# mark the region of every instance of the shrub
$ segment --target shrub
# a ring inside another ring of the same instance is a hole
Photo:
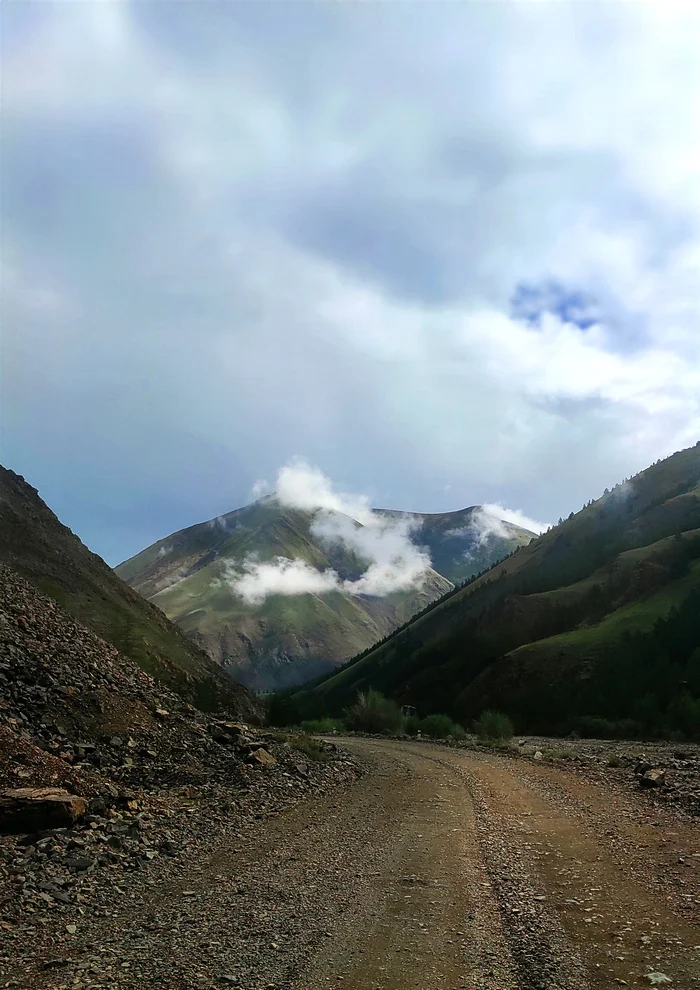
[[[412,715],[405,718],[404,727],[404,731],[411,736],[416,736],[418,732],[422,730],[422,724],[421,720],[418,716]]]
[[[383,733],[396,733],[402,730],[403,724],[403,715],[399,706],[376,690],[371,689],[366,692],[359,692],[355,703],[345,711],[345,721],[350,729],[376,734]]]
[[[512,738],[514,730],[513,725],[509,717],[502,713],[491,710],[486,710],[481,715],[474,723],[474,732],[481,740],[508,740]]]
[[[298,702],[287,693],[283,692],[279,692],[271,695],[267,701],[267,716],[266,720],[268,725],[282,727],[292,725],[298,725],[301,720],[302,714]]]
[[[424,718],[420,724],[421,732],[432,738],[438,738],[442,739],[451,736],[457,738],[462,738],[465,734],[464,729],[453,721],[449,716],[442,714],[433,714]]]
[[[576,720],[576,727],[583,738],[616,739],[638,738],[643,735],[641,723],[632,719],[612,720],[595,716],[582,716]]]
[[[307,735],[288,735],[285,740],[294,749],[306,756],[308,760],[315,762],[327,762],[331,759],[332,755],[325,747],[323,743]]]
[[[341,720],[328,717],[319,719],[302,721],[301,725],[302,731],[313,734],[331,734],[336,731],[341,733],[345,731],[345,723]]]

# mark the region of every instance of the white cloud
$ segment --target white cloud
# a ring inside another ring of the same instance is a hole
[[[226,519],[222,516],[217,516],[206,521],[206,525],[211,529],[222,529],[224,530],[228,528]]]
[[[422,583],[431,564],[429,552],[411,542],[411,533],[420,526],[420,519],[401,515],[389,518],[370,512],[366,514],[364,524],[358,527],[349,516],[324,509],[316,517],[311,528],[314,535],[330,544],[338,542],[355,553],[362,560],[370,562],[368,568],[357,581],[345,583],[344,589],[350,593],[382,596],[416,587]]]
[[[340,583],[337,575],[333,570],[319,571],[301,560],[278,557],[269,562],[261,562],[250,557],[242,565],[239,570],[228,566],[224,579],[234,593],[244,599],[250,605],[260,605],[268,596],[275,595],[293,596],[305,594],[320,594],[339,589]]]
[[[159,549],[157,555],[159,559],[166,556],[172,552],[172,546],[161,546]]]
[[[447,509],[442,479],[480,499],[520,506],[530,515],[555,518],[700,434],[700,335],[697,291],[700,256],[697,102],[698,13],[669,4],[414,4],[408,19],[402,4],[280,4],[273,19],[264,5],[116,3],[7,5],[3,12],[4,250],[17,276],[2,300],[13,309],[3,340],[4,456],[70,508],[76,483],[90,495],[68,521],[97,549],[117,560],[157,539],[167,506],[172,531],[210,513],[211,491],[230,490],[233,504],[244,502],[251,484],[301,448],[356,490],[385,492],[389,504]],[[597,322],[584,332],[550,311],[536,329],[517,319],[510,301],[521,284],[547,285],[554,281],[582,300]],[[117,534],[104,507],[122,503],[128,492],[141,527]],[[294,498],[308,498],[318,480],[308,476]]]
[[[532,532],[539,534],[544,532],[551,525],[548,523],[540,522],[529,517],[519,510],[515,510],[509,509],[498,503],[488,503],[481,506],[482,514],[492,520],[500,521],[501,520]]]
[[[431,565],[429,553],[412,542],[411,534],[420,524],[420,518],[405,515],[385,516],[371,510],[369,496],[337,492],[329,478],[318,468],[297,457],[277,472],[276,497],[282,505],[308,512],[313,516],[310,529],[313,536],[330,546],[341,544],[358,558],[366,568],[357,580],[342,580],[332,568],[321,571],[301,560],[277,556],[270,562],[262,562],[254,557],[247,558],[240,569],[232,565],[227,566],[226,581],[235,593],[251,604],[259,604],[269,595],[318,594],[334,590],[353,595],[384,596],[418,587],[422,584]]]
[[[253,485],[250,492],[250,498],[252,501],[256,501],[267,494],[271,493],[271,485],[264,479],[258,479]]]
[[[311,465],[302,458],[295,458],[278,472],[276,484],[276,495],[281,503],[290,507],[308,511],[323,509],[336,512],[343,513],[364,524],[372,523],[374,518],[371,509],[369,497],[364,495],[354,495],[335,491],[331,481],[320,469]]]
[[[509,525],[517,526],[537,534],[544,532],[550,525],[530,518],[518,510],[511,510],[498,503],[487,503],[475,508],[467,525],[446,531],[445,535],[455,537],[472,539],[477,546],[482,546],[493,538],[504,539],[511,537],[513,533]]]

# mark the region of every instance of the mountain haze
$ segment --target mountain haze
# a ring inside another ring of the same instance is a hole
[[[340,713],[359,691],[373,687],[424,712],[444,711],[466,721],[489,706],[508,712],[523,726],[540,731],[558,731],[576,716],[622,717],[643,726],[684,724],[700,717],[700,443],[659,462],[608,492],[546,533],[396,632],[385,642],[296,698],[305,711]]]
[[[478,506],[451,513],[424,515],[377,509],[370,516],[378,531],[337,510],[312,511],[290,507],[271,495],[233,512],[172,534],[116,567],[119,575],[169,616],[216,660],[247,685],[262,690],[299,684],[335,667],[384,637],[458,582],[531,539],[535,534],[489,515]],[[420,555],[418,572],[384,593],[374,593],[367,579],[375,535],[396,537],[397,551]],[[270,590],[256,598],[246,597],[244,575],[254,581],[266,574],[283,583],[286,593]]]

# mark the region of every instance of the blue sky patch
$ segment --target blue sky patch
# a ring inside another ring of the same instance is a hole
[[[572,324],[584,331],[600,321],[601,315],[599,306],[595,299],[586,293],[569,288],[554,279],[539,283],[519,283],[510,300],[511,312],[514,317],[525,322],[534,327],[540,327],[543,313],[551,313],[559,317],[563,322]]]

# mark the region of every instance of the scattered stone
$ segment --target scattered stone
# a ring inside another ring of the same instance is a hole
[[[666,775],[664,770],[656,768],[645,771],[640,778],[640,786],[645,787],[661,787],[665,785],[666,781]]]
[[[276,765],[277,761],[273,755],[268,750],[263,748],[259,748],[252,752],[248,758],[248,762],[265,766],[272,766]]]
[[[84,816],[88,808],[88,802],[83,798],[58,788],[27,788],[0,791],[0,832],[7,834],[17,834],[72,826]]]

